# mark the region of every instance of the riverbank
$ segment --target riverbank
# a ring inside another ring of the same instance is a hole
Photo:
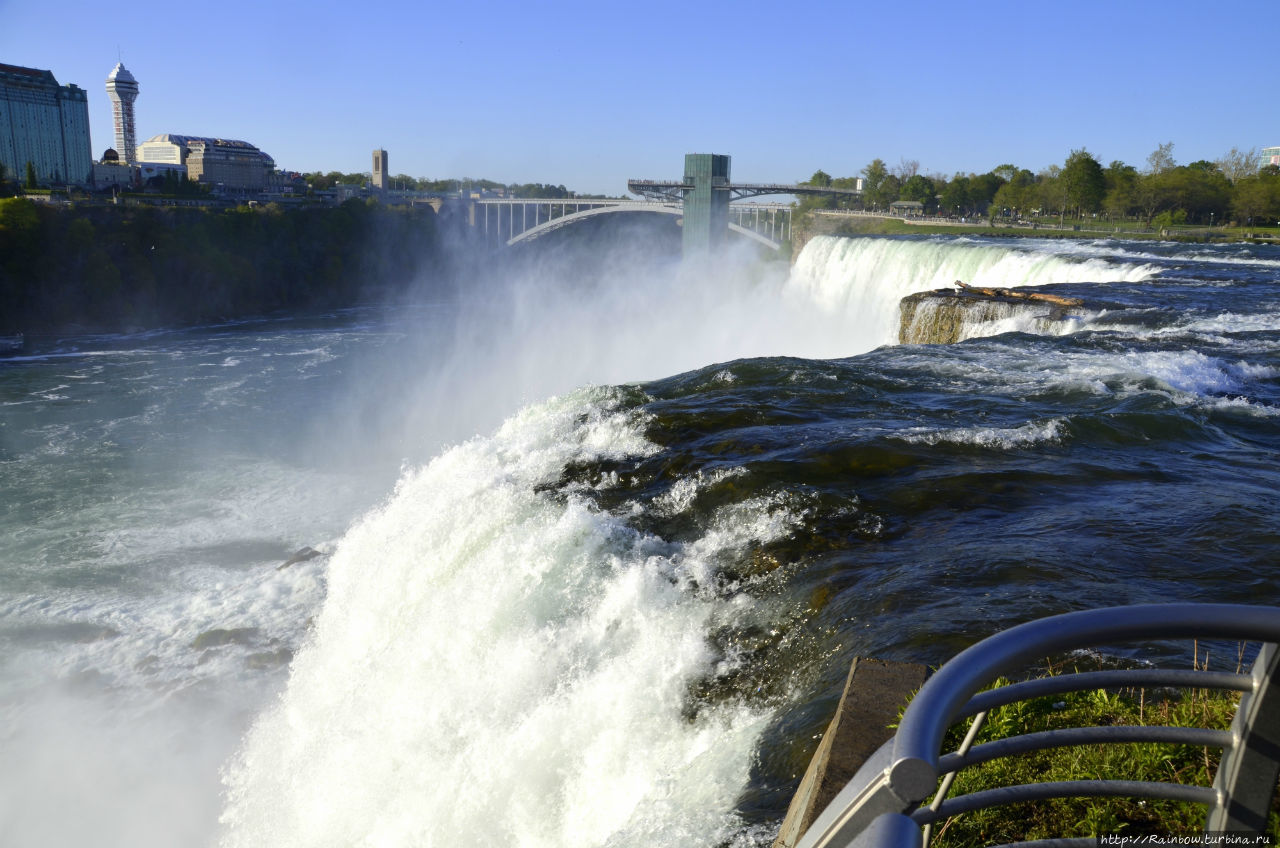
[[[1280,228],[1199,227],[1143,228],[1128,222],[1122,225],[1109,225],[1105,222],[1091,221],[1061,224],[1055,221],[1021,221],[996,224],[986,219],[956,219],[936,217],[906,218],[856,211],[815,210],[797,221],[795,228],[800,243],[793,249],[797,256],[804,243],[816,235],[944,235],[1016,238],[1078,238],[1091,239],[1110,238],[1191,242],[1235,242],[1280,243]]]
[[[439,227],[432,209],[390,209],[353,201],[332,208],[314,209],[92,208],[50,205],[23,198],[0,199],[0,303],[4,304],[0,333],[109,332],[200,324],[289,310],[325,309],[353,305],[437,268],[443,260]]]

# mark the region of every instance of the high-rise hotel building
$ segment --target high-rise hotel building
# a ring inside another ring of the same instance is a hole
[[[134,102],[139,92],[139,86],[135,78],[119,61],[106,79],[106,90],[112,103],[114,123],[115,148],[120,159],[125,164],[132,165],[137,163]]]
[[[26,179],[28,161],[32,164],[37,181],[43,184],[89,184],[92,180],[92,159],[87,96],[84,90],[75,85],[60,86],[51,71],[0,64],[0,160],[9,179]]]
[[[148,139],[139,146],[138,155],[141,162],[186,166],[186,177],[194,181],[217,186],[235,192],[259,192],[266,188],[269,176],[275,167],[274,159],[254,146],[244,141],[173,134],[159,134]]]

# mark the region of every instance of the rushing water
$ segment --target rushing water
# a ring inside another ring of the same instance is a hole
[[[854,655],[939,663],[970,642],[1017,621],[1070,609],[1163,599],[1276,603],[1280,541],[1280,251],[1270,247],[944,239],[816,239],[786,277],[728,261],[716,269],[647,266],[594,279],[516,273],[451,303],[131,336],[45,340],[0,370],[0,844],[296,846],[672,846],[768,844]],[[1039,285],[1095,303],[1050,332],[1017,316],[968,327],[959,345],[896,345],[898,299],[958,279],[977,285]],[[278,568],[305,545],[321,556]]]

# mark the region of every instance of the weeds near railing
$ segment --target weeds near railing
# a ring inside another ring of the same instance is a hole
[[[1203,831],[1206,811],[1202,805],[1165,800],[1070,798],[984,809],[949,818],[935,825],[930,845],[948,848],[1058,837],[1087,837],[1106,833],[1198,836]],[[1085,691],[1037,698],[990,710],[977,737],[976,744],[1027,733],[1074,727],[1121,725],[1162,725],[1226,730],[1230,727],[1240,695],[1208,689],[1168,690],[1127,689]],[[955,797],[999,786],[1088,779],[1120,779],[1211,786],[1221,751],[1197,746],[1147,743],[1126,743],[1050,749],[994,760],[958,772],[947,797]],[[970,725],[964,720],[950,729],[943,751],[958,749]],[[1280,807],[1273,803],[1267,831],[1273,840],[1280,840]],[[1195,643],[1193,668],[1207,671],[1211,656]],[[1047,662],[1043,676],[1056,676],[1065,670],[1064,661]],[[1237,672],[1245,667],[1245,645],[1240,644],[1236,659]],[[1011,683],[1001,678],[992,688]]]

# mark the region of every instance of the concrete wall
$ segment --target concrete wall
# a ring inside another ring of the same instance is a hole
[[[893,733],[888,725],[895,724],[911,696],[923,683],[927,675],[926,666],[859,658],[854,660],[836,713],[809,765],[789,808],[772,848],[793,848],[813,821],[853,776],[859,768]]]

